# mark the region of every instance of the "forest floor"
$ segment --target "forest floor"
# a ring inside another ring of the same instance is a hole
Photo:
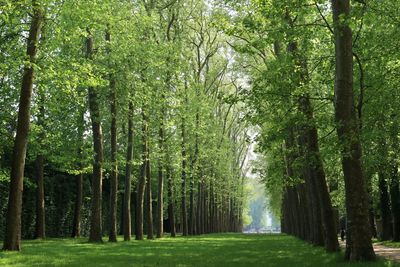
[[[347,263],[343,261],[343,254],[329,254],[324,252],[323,248],[314,247],[304,242],[289,236],[283,235],[259,234],[212,234],[193,237],[166,238],[148,241],[138,241],[96,244],[87,243],[85,239],[50,239],[43,241],[23,241],[22,252],[0,252],[0,266],[125,266],[217,266],[244,266],[248,267],[257,266],[266,266],[277,267],[288,266],[293,267],[306,266],[400,266],[399,264],[380,259],[379,261],[371,263]]]
[[[379,257],[383,258],[400,263],[400,242],[393,242],[387,241],[381,242],[375,241],[377,242],[373,242],[373,247],[376,255]],[[344,251],[346,246],[345,242],[339,240],[340,245]]]

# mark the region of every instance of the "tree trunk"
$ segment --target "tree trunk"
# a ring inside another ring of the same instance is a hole
[[[152,202],[152,190],[151,173],[150,158],[149,160],[150,155],[149,151],[149,147],[147,145],[147,149],[146,170],[146,176],[147,180],[146,185],[146,194],[147,224],[147,239],[154,239],[153,232],[153,223]],[[147,133],[147,140],[149,140],[148,131]]]
[[[194,204],[195,206],[194,200],[195,202],[194,195],[194,176],[192,172],[190,180],[190,190],[189,209],[189,219],[188,232],[190,235],[194,235],[196,234],[195,227],[195,209]],[[193,171],[193,168],[192,169]]]
[[[359,129],[354,104],[353,79],[352,31],[348,24],[347,25],[350,11],[350,0],[332,0],[333,17],[335,28],[335,52],[336,64],[335,87],[335,118],[337,125],[337,131],[341,147],[342,163],[345,183],[346,199],[346,206],[348,221],[348,228],[347,233],[350,234],[350,239],[347,239],[346,250],[346,259],[351,260],[375,260],[375,255],[371,241],[371,235],[368,211],[368,197],[361,162],[361,147],[359,135]]]
[[[96,88],[91,86],[88,90],[89,92],[89,108],[92,125],[93,138],[94,158],[93,167],[92,190],[93,191],[91,213],[90,229],[89,242],[102,242],[102,183],[103,147],[103,142],[101,122],[99,102],[98,94]],[[88,29],[88,35],[86,43],[86,55],[88,59],[92,59],[93,51],[93,37]]]
[[[23,191],[23,182],[28,136],[30,125],[30,114],[31,100],[34,76],[34,64],[36,61],[36,57],[40,35],[44,19],[41,4],[36,0],[32,0],[33,16],[30,26],[29,35],[27,41],[27,50],[26,54],[29,62],[24,67],[20,94],[18,115],[17,128],[13,151],[8,202],[3,250],[20,250],[21,230],[22,193]]]
[[[123,219],[123,229],[124,241],[131,241],[131,177],[132,171],[133,149],[133,104],[132,100],[129,101],[128,122],[128,135],[127,152],[126,161],[125,184],[124,196]]]
[[[393,163],[391,167],[391,175],[390,194],[392,206],[393,226],[393,241],[397,242],[400,241],[400,199],[399,182],[398,171],[398,167],[396,163]]]
[[[173,188],[172,173],[171,168],[168,164],[167,168],[168,191],[168,215],[170,226],[171,237],[175,237],[176,235],[175,215],[174,210],[174,199]],[[170,164],[169,162],[167,163]]]
[[[35,162],[37,174],[37,184],[36,211],[36,221],[35,238],[38,239],[45,239],[45,214],[44,191],[44,156],[42,155],[38,155]]]
[[[81,211],[82,207],[83,191],[83,173],[81,173],[76,176],[76,191],[75,206],[74,211],[73,228],[71,236],[72,238],[76,238],[80,237],[81,231]]]
[[[322,221],[324,233],[325,247],[327,251],[333,252],[340,250],[336,230],[336,226],[334,213],[328,189],[322,160],[320,154],[318,140],[318,133],[314,119],[313,110],[308,95],[301,98],[300,103],[302,112],[306,117],[309,125],[305,128],[307,144],[306,152],[307,154],[307,161],[312,169],[313,175],[315,182],[316,190],[321,208]]]
[[[202,208],[203,204],[202,195],[202,181],[199,181],[198,184],[197,202],[196,217],[196,224],[197,234],[203,234],[203,229],[202,220],[201,215],[202,217]]]
[[[384,171],[385,171],[383,165],[379,174],[379,182],[380,204],[380,209],[382,225],[382,230],[379,237],[381,241],[386,241],[391,239],[392,235],[392,216],[390,207],[389,202],[390,201],[388,192],[388,188]]]
[[[82,156],[83,151],[83,147],[84,143],[83,136],[85,126],[84,125],[84,116],[86,109],[82,109],[80,113],[78,124],[78,134],[79,146],[77,156],[79,160],[79,173],[76,177],[76,189],[75,204],[74,211],[73,228],[71,238],[80,237],[81,231],[81,212],[83,200],[83,154]]]
[[[313,214],[314,216],[318,216],[317,221],[322,223],[323,229],[325,247],[327,251],[339,251],[339,246],[334,217],[334,213],[326,181],[325,173],[322,160],[320,154],[318,140],[318,132],[314,117],[312,104],[311,104],[308,93],[305,93],[299,100],[299,108],[305,118],[305,123],[301,128],[301,139],[300,146],[303,146],[302,150],[305,155],[307,168],[308,168],[312,186],[313,188],[311,198],[317,198],[316,202],[320,210]],[[294,64],[299,70],[298,83],[308,83],[308,71],[306,61],[300,58],[298,54],[298,46],[296,42],[293,41],[289,43],[288,51],[293,57],[295,62]],[[276,49],[277,56],[279,54],[278,48]],[[319,243],[319,237],[315,242]]]
[[[113,73],[110,73],[109,77],[110,89],[110,101],[111,123],[111,163],[110,186],[110,219],[109,242],[117,242],[117,210],[118,174],[117,151],[117,111],[116,88],[116,83],[115,78]],[[105,38],[109,46],[111,41],[111,36],[109,30],[107,28]],[[108,49],[108,54],[110,54],[110,49]],[[112,68],[110,71],[112,72]]]
[[[163,236],[163,204],[164,179],[163,161],[162,156],[159,160],[158,181],[158,186],[157,207],[157,238],[162,238]],[[163,153],[164,145],[164,135],[163,122],[163,118],[161,118],[159,133],[159,139],[160,149],[161,153]]]
[[[147,151],[147,139],[146,135],[148,130],[147,129],[147,119],[143,110],[142,113],[142,159],[141,174],[139,178],[137,189],[136,215],[136,240],[143,240],[143,211],[144,201],[146,182],[146,173]]]
[[[183,119],[182,124],[182,152],[181,150],[182,156],[182,169],[181,176],[182,182],[181,195],[182,193],[181,200],[181,204],[182,228],[182,232],[183,236],[187,236],[188,234],[188,225],[187,214],[186,193],[186,161],[187,163],[186,154],[186,142],[185,123]]]

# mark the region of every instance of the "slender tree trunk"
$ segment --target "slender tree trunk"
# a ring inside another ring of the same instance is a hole
[[[345,184],[346,198],[346,206],[348,221],[346,252],[346,259],[351,260],[375,260],[375,254],[372,246],[370,226],[368,212],[368,198],[361,160],[361,147],[359,135],[359,129],[354,104],[353,79],[352,31],[348,24],[350,13],[350,0],[332,0],[333,17],[335,28],[335,42],[336,66],[335,89],[335,117],[337,125],[337,131],[341,147],[342,161]]]
[[[202,185],[201,187],[202,182],[200,181],[198,184],[197,202],[196,216],[196,224],[197,234],[203,234],[202,223],[202,217],[201,219],[202,213],[202,206],[203,202],[202,197]]]
[[[75,204],[74,211],[73,228],[71,236],[73,238],[80,237],[81,231],[81,212],[83,200],[83,154],[82,156],[84,142],[83,138],[84,128],[84,119],[85,109],[82,109],[80,113],[78,124],[78,134],[79,146],[77,156],[79,160],[79,173],[76,177],[76,189]]]
[[[147,125],[147,119],[143,110],[142,113],[142,159],[141,174],[139,178],[137,189],[136,215],[136,240],[143,240],[143,212],[144,200],[146,184],[146,173],[147,151],[147,139],[146,135],[148,130]]]
[[[117,151],[117,111],[116,88],[116,83],[115,78],[113,73],[109,74],[110,92],[110,101],[111,123],[111,164],[110,187],[110,219],[109,242],[117,242],[117,210],[118,174]],[[107,28],[105,39],[109,46],[111,41],[111,36],[109,30]],[[110,54],[110,49],[108,49],[108,54]]]
[[[182,156],[182,171],[181,176],[182,180],[182,184],[181,195],[182,193],[181,200],[181,204],[182,228],[182,232],[183,236],[187,236],[188,234],[188,225],[187,214],[186,193],[186,163],[187,162],[186,155],[186,142],[185,123],[183,119],[182,124],[182,152],[181,150]]]
[[[73,226],[73,230],[71,236],[72,238],[76,238],[80,237],[81,233],[81,211],[82,207],[83,191],[83,173],[81,173],[76,176],[76,195],[74,213]]]
[[[198,133],[196,130],[195,139],[195,149],[193,159],[191,163],[190,188],[190,202],[189,207],[190,211],[189,222],[189,234],[194,235],[196,234],[196,223],[195,202],[195,177],[197,177],[197,163],[199,151],[199,140]],[[200,125],[200,116],[199,111],[197,108],[196,115],[196,129],[199,129]],[[196,93],[198,100],[199,98],[199,91],[197,88]]]
[[[372,190],[372,186],[370,181],[368,184],[368,189],[367,189],[369,197],[369,218],[371,233],[374,238],[377,238],[377,232],[375,220],[375,215],[373,202],[373,198],[371,194]],[[369,181],[372,179],[368,179]],[[367,175],[366,177],[368,177]]]
[[[190,235],[194,235],[196,234],[195,229],[195,209],[194,204],[195,206],[194,200],[195,202],[194,195],[194,177],[192,172],[190,180],[190,190],[189,209],[189,219],[188,232]],[[192,169],[193,171],[193,168]]]
[[[386,241],[391,239],[392,237],[392,215],[389,203],[390,199],[389,198],[388,187],[387,185],[384,167],[382,165],[379,175],[379,183],[380,203],[380,209],[382,224],[382,230],[379,237],[381,241]]]
[[[37,174],[37,184],[36,211],[36,221],[35,238],[38,239],[45,239],[45,214],[44,191],[44,156],[42,155],[38,155],[35,162]]]
[[[397,242],[400,241],[400,197],[399,184],[398,169],[398,165],[394,162],[391,167],[391,175],[390,194],[392,206],[393,226],[393,241]]]
[[[163,214],[163,209],[164,181],[163,159],[161,157],[159,160],[158,181],[157,212],[157,238],[162,238],[163,236],[163,219],[164,221]],[[160,149],[161,153],[163,153],[164,145],[164,133],[163,118],[162,116],[161,120],[159,132],[159,141]]]
[[[89,87],[89,108],[92,124],[94,156],[93,168],[92,191],[93,191],[91,212],[90,227],[89,242],[102,242],[102,180],[103,172],[102,174],[103,158],[103,140],[101,122],[98,93],[95,87]],[[86,43],[86,55],[88,59],[92,59],[93,51],[93,37],[88,29],[88,35]]]
[[[147,239],[154,239],[153,232],[153,222],[152,201],[152,190],[151,173],[151,169],[149,155],[150,157],[149,148],[148,146],[147,149],[146,169],[146,176],[147,180],[146,185],[146,200],[147,208],[146,206],[147,212]],[[147,133],[147,140],[149,140],[148,131]]]
[[[133,103],[130,99],[129,103],[128,120],[128,135],[127,152],[126,161],[125,184],[124,198],[123,219],[123,229],[124,241],[131,241],[131,179],[132,171],[133,149],[133,108]]]
[[[171,168],[168,164],[167,169],[168,191],[168,214],[170,225],[171,237],[175,237],[176,235],[175,215],[174,208],[174,201],[173,186],[172,173]]]
[[[25,161],[30,123],[30,112],[31,100],[34,76],[34,65],[36,61],[36,57],[40,35],[44,19],[43,12],[41,5],[37,0],[32,0],[33,15],[30,26],[29,35],[27,41],[27,49],[26,54],[29,62],[24,67],[20,94],[18,115],[17,128],[13,151],[10,181],[10,185],[8,202],[3,250],[20,250],[21,230],[22,193],[23,191],[23,181]]]

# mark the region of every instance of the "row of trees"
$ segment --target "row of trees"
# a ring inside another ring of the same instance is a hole
[[[398,240],[399,167],[399,121],[398,66],[397,28],[399,3],[392,1],[357,1],[341,0],[295,1],[277,0],[273,1],[250,1],[246,4],[239,1],[228,1],[224,7],[230,12],[222,22],[227,33],[237,40],[231,44],[242,56],[241,60],[245,74],[249,77],[251,89],[244,93],[242,98],[248,105],[248,119],[259,126],[258,147],[261,156],[256,169],[265,182],[271,208],[281,216],[283,232],[295,235],[316,245],[322,245],[329,251],[338,251],[337,231],[340,217],[345,217],[347,235],[346,260],[373,260],[375,256],[371,243],[372,236],[376,234],[376,220],[381,238]]]
[[[233,54],[222,31],[214,26],[218,18],[218,12],[211,10],[206,1],[154,0],[130,1],[71,1],[33,0],[28,3],[24,1],[5,1],[0,14],[0,72],[1,118],[0,143],[1,198],[8,206],[0,207],[5,228],[1,227],[5,250],[20,250],[21,233],[24,237],[45,238],[47,233],[53,236],[73,236],[88,235],[91,242],[101,242],[105,232],[114,243],[119,232],[129,241],[133,232],[137,239],[160,237],[167,229],[174,237],[179,230],[183,235],[242,230],[244,165],[249,143],[241,105],[233,100],[242,90],[233,71]],[[20,94],[15,93],[20,86]]]

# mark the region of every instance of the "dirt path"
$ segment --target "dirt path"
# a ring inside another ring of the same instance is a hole
[[[379,244],[373,244],[374,250],[377,256],[386,258],[387,259],[394,261],[400,262],[400,248],[393,248],[389,247]],[[340,240],[339,242],[341,247],[344,248],[345,248],[345,242],[344,242]]]

